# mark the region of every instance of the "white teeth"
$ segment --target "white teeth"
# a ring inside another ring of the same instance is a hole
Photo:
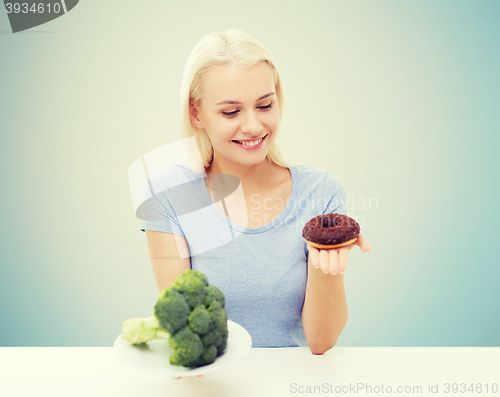
[[[245,142],[243,142],[237,141],[241,144],[247,146],[254,146],[258,144],[262,141],[263,138],[259,139],[255,141]]]

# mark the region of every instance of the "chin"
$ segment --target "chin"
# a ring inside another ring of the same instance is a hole
[[[239,158],[233,159],[234,162],[239,164],[250,165],[255,165],[259,164],[265,160],[266,160],[267,154],[267,153],[263,156],[262,156],[251,158]]]
[[[266,156],[262,157],[257,158],[259,159],[237,159],[234,161],[240,164],[250,165],[254,165],[259,164],[266,159]]]

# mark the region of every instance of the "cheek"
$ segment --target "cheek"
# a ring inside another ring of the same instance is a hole
[[[276,110],[276,112],[267,114],[263,121],[267,129],[271,130],[272,131],[276,130],[279,124],[279,114]]]
[[[227,123],[223,123],[218,125],[211,131],[210,138],[212,144],[218,145],[223,144],[230,141],[234,135],[235,127]]]

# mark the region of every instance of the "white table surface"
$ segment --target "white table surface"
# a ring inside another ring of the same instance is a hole
[[[247,356],[232,367],[198,378],[175,380],[169,377],[153,376],[120,361],[111,347],[1,347],[0,352],[0,396],[183,396],[225,396],[229,397],[250,396],[342,395],[353,394],[364,395],[387,394],[387,386],[392,387],[392,394],[429,395],[428,387],[439,382],[437,395],[500,396],[500,389],[495,394],[492,389],[493,382],[500,386],[500,348],[443,348],[439,347],[423,348],[358,348],[336,347],[321,356],[312,355],[308,348],[251,349]],[[482,393],[445,393],[445,382],[472,385],[482,384]],[[422,392],[397,393],[397,386],[407,387],[422,386]],[[371,394],[362,389],[354,393],[358,383],[373,387]],[[344,392],[335,392],[335,386],[344,387]],[[485,383],[489,383],[489,394],[485,389]]]

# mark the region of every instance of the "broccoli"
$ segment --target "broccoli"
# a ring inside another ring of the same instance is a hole
[[[227,313],[225,309],[225,298],[221,291],[213,285],[209,285],[207,277],[199,271],[185,270],[174,282],[171,287],[163,289],[154,307],[154,315],[144,319],[136,318],[125,321],[122,328],[122,338],[136,345],[143,344],[152,339],[168,339],[169,346],[175,351],[170,358],[170,364],[193,368],[213,363],[217,357],[224,353],[227,343],[228,332],[227,325]]]
[[[161,293],[154,307],[154,313],[162,326],[168,333],[173,334],[186,326],[188,322],[188,317],[190,313],[190,308],[182,294],[172,287],[166,287]]]
[[[205,347],[208,347],[214,345],[217,347],[217,357],[225,350],[227,339],[228,334],[227,325],[227,313],[218,301],[213,301],[210,306],[207,310],[209,312],[211,320],[210,325],[210,331],[206,335],[202,336],[202,342]]]
[[[174,349],[174,353],[170,358],[170,364],[177,365],[188,367],[196,367],[199,358],[203,352],[204,347],[198,334],[194,333],[189,327],[185,327],[174,335],[169,340],[169,346]]]
[[[206,334],[209,330],[211,317],[209,312],[206,309],[204,305],[199,305],[189,314],[188,319],[188,325],[190,329],[194,332],[198,333],[200,335]]]
[[[192,310],[197,306],[203,303],[206,295],[206,291],[205,290],[206,286],[202,280],[197,274],[187,273],[190,271],[186,271],[182,274],[174,281],[173,286],[175,289],[182,293],[191,310]]]
[[[203,302],[206,307],[209,307],[213,300],[217,300],[221,305],[223,309],[225,305],[225,300],[224,296],[220,290],[217,287],[209,285],[206,289],[206,295]]]

